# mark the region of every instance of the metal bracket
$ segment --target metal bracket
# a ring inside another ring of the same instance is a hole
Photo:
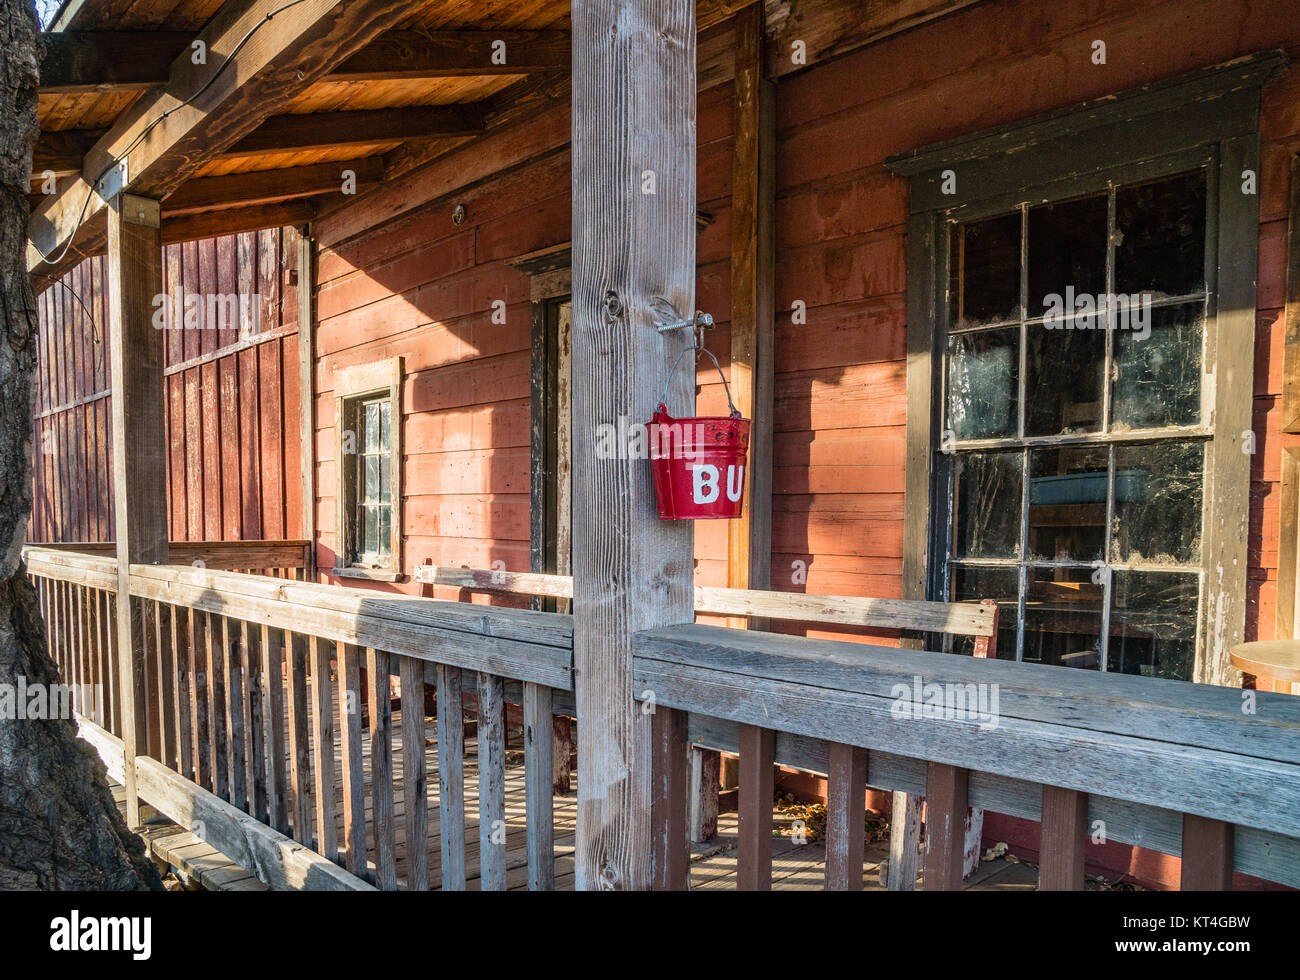
[[[98,195],[105,203],[109,202],[129,185],[127,160],[123,158],[116,163],[95,185],[95,190]]]
[[[702,311],[697,311],[692,319],[684,318],[671,303],[661,297],[654,297],[650,305],[656,316],[655,324],[657,330],[662,333],[680,329],[712,327],[714,322],[712,316]]]

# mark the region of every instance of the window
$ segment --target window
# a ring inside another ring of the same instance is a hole
[[[962,601],[995,598],[1002,605],[999,658],[1086,669],[1231,684],[1228,650],[1244,633],[1258,198],[1244,191],[1246,171],[1258,175],[1258,87],[1279,62],[1267,54],[1236,66],[1215,68],[1010,128],[897,157],[890,166],[912,179],[909,261],[908,475],[905,580],[909,597]]]
[[[400,438],[402,365],[400,357],[372,364],[336,371],[336,439],[338,467],[337,549],[335,575],[395,581],[401,576],[401,442]]]

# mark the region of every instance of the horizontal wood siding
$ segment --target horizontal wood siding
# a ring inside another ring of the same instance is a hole
[[[164,349],[170,536],[172,540],[290,539],[301,535],[301,504],[297,491],[299,464],[296,289],[285,288],[293,257],[284,253],[284,230],[272,229],[167,246],[163,248],[164,291],[201,297],[205,313],[212,294],[250,298],[236,317],[204,322],[202,328],[158,331]],[[40,330],[34,412],[34,506],[29,541],[112,541],[113,533],[110,439],[111,380],[105,356],[107,297],[103,287],[106,257],[87,259],[38,299]]]

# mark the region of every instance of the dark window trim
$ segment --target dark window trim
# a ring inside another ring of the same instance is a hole
[[[943,557],[938,550],[944,538],[933,522],[943,518],[950,469],[939,452],[943,358],[936,349],[946,329],[948,223],[1005,210],[1028,195],[1044,200],[1071,197],[1103,185],[1118,171],[1168,172],[1190,159],[1209,160],[1211,188],[1207,217],[1207,252],[1213,236],[1217,267],[1207,328],[1206,372],[1216,377],[1213,407],[1215,434],[1206,455],[1201,638],[1193,680],[1202,683],[1237,685],[1241,678],[1229,662],[1230,649],[1245,637],[1251,456],[1243,450],[1252,428],[1254,344],[1225,342],[1228,337],[1254,337],[1259,216],[1259,196],[1241,194],[1242,171],[1259,172],[1259,88],[1286,62],[1282,52],[1266,52],[1022,122],[913,151],[885,161],[892,171],[911,179],[911,215],[908,228],[907,453],[903,593],[907,599],[940,598]],[[956,194],[941,193],[945,170],[956,175]]]

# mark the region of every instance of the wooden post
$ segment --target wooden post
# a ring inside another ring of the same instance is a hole
[[[315,245],[308,226],[304,225],[287,236],[296,244],[296,274],[300,402],[299,415],[300,445],[300,482],[302,525],[302,537],[309,542],[305,579],[316,581],[315,503],[315,398],[314,375],[315,337],[315,268],[314,259]]]
[[[927,764],[926,801],[925,870],[924,884],[926,891],[961,890],[964,876],[964,823],[967,806],[967,790],[968,770],[932,762]]]
[[[137,827],[141,822],[134,761],[148,725],[142,612],[130,595],[130,565],[168,561],[162,346],[159,333],[153,328],[154,297],[163,292],[159,202],[122,193],[112,200],[108,218],[108,261],[109,337],[112,386],[112,418],[116,548],[118,567],[117,622],[128,826]]]
[[[829,747],[825,882],[827,890],[842,891],[860,891],[863,887],[863,868],[865,852],[865,795],[868,753],[864,748],[832,742]]]
[[[645,889],[651,885],[651,718],[633,698],[632,633],[654,627],[692,622],[693,533],[690,525],[656,520],[649,462],[628,452],[598,453],[600,428],[648,422],[673,358],[691,343],[690,331],[657,332],[651,303],[665,300],[685,317],[694,312],[696,209],[696,36],[694,0],[578,0],[572,6],[573,477],[573,541],[575,664],[579,768],[575,876],[577,888]],[[679,371],[666,397],[675,416],[692,412],[693,377]]]
[[[1045,784],[1042,788],[1042,807],[1039,891],[1077,891],[1083,889],[1085,878],[1085,845],[1087,830],[1087,794]]]
[[[1234,824],[1184,813],[1183,817],[1180,889],[1186,891],[1231,891],[1234,859]]]
[[[772,815],[774,788],[774,753],[775,731],[741,723],[738,730],[740,783],[738,794],[738,889],[743,891],[770,890],[772,867]]]

